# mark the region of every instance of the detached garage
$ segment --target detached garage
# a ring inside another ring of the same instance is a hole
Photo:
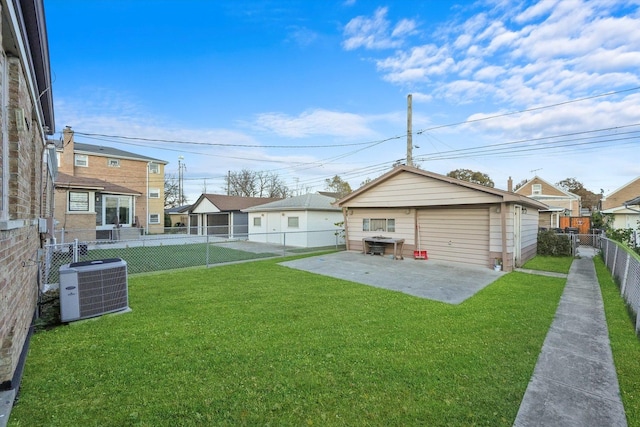
[[[518,194],[463,181],[408,166],[398,166],[391,171],[336,202],[343,210],[348,250],[362,251],[364,238],[381,237],[404,240],[403,253],[404,257],[412,257],[415,249],[426,250],[430,259],[470,264],[492,268],[497,259],[502,262],[504,270],[509,271],[522,264],[535,255],[537,246],[538,210],[548,208],[545,204]]]

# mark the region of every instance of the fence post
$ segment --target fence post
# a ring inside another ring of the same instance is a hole
[[[78,238],[74,239],[72,246],[72,262],[78,262]]]
[[[628,275],[630,263],[630,255],[628,252],[626,257],[624,271],[622,275],[621,286],[621,294],[624,295],[627,282]]]
[[[209,253],[210,255],[209,248],[209,235],[207,235],[206,238],[206,266],[208,269],[209,265],[209,257],[210,259]]]
[[[286,256],[286,232],[283,232],[283,256]]]

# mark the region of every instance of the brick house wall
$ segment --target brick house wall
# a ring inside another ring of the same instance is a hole
[[[38,254],[42,243],[38,225],[38,218],[52,215],[52,194],[53,184],[46,165],[45,140],[28,87],[26,73],[19,58],[9,57],[6,61],[8,81],[0,81],[0,85],[7,88],[8,115],[1,114],[2,136],[9,143],[0,144],[0,157],[8,157],[8,175],[2,170],[2,177],[10,177],[4,188],[8,190],[7,218],[0,223],[0,389],[12,388],[13,377],[30,331],[30,327],[36,311],[38,292]],[[18,130],[17,114],[12,114],[19,109],[24,113],[25,121]],[[0,68],[5,67],[4,56],[0,54]]]
[[[76,149],[72,128],[66,127],[63,134],[63,149],[60,155],[59,171],[76,177],[101,179],[120,186],[126,187],[141,194],[140,198],[135,196],[135,215],[138,220],[138,225],[148,230],[150,234],[164,233],[164,163],[157,162],[159,173],[148,173],[148,167],[149,161],[109,156],[107,152],[103,155],[90,152],[81,152]],[[75,153],[86,155],[88,167],[75,166]],[[151,190],[158,190],[158,198],[150,198],[147,192],[147,188]],[[158,223],[149,223],[149,214],[158,214]],[[119,164],[115,167],[110,165],[109,159],[117,159]],[[81,228],[81,224],[74,224],[72,228],[77,229]],[[64,211],[57,210],[57,215]],[[91,227],[95,228],[95,222]]]

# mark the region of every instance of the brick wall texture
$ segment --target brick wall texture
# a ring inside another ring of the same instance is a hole
[[[8,177],[8,225],[0,228],[0,385],[10,384],[27,337],[36,310],[38,294],[38,250],[42,244],[38,226],[38,218],[52,216],[53,200],[53,185],[43,160],[45,144],[39,123],[35,118],[35,108],[26,83],[25,73],[18,58],[0,56],[0,71],[6,65],[7,73],[0,73],[0,86],[8,88],[7,115],[0,114],[3,131],[0,135],[4,139],[0,145],[0,156],[8,156],[8,171],[2,171],[4,178]],[[15,112],[18,108],[24,112],[25,121],[18,130]]]

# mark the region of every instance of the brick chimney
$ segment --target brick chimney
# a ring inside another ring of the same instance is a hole
[[[513,182],[511,176],[508,178],[507,187],[507,191],[509,192],[513,192]]]
[[[70,175],[74,175],[74,144],[73,131],[70,126],[66,126],[63,131],[62,142],[62,147],[57,148],[60,153],[60,164],[58,169],[59,171]]]

